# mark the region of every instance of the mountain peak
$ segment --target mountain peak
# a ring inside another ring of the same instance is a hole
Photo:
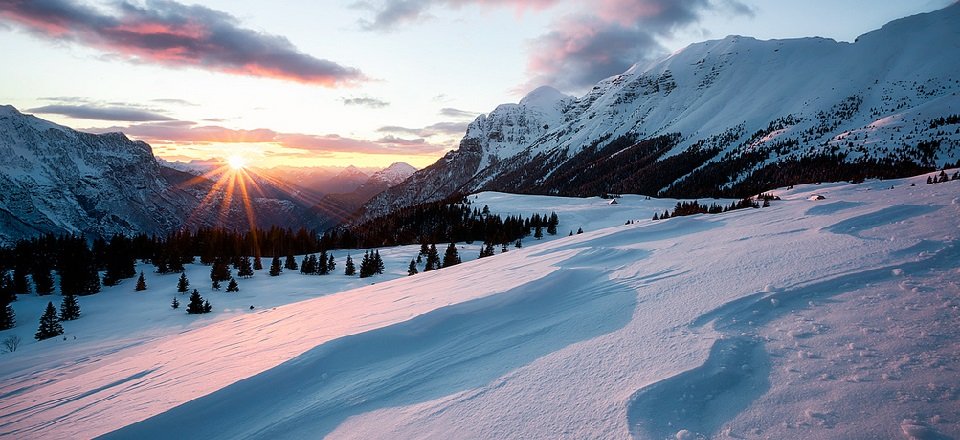
[[[0,104],[0,116],[18,115],[22,115],[14,106],[10,105],[8,105]]]
[[[572,98],[572,97],[564,94],[558,90],[550,86],[540,86],[527,94],[525,97],[520,100],[519,104],[529,107],[551,108],[557,103],[563,100]]]
[[[411,165],[405,162],[395,162],[371,176],[371,180],[378,180],[388,184],[390,186],[398,184],[418,170]]]

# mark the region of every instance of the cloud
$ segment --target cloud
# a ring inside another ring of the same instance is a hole
[[[479,115],[479,112],[475,112],[463,110],[452,108],[446,107],[448,108],[442,108],[439,112],[439,114],[446,117],[457,118],[467,118],[472,119]]]
[[[562,90],[578,90],[595,84],[598,80],[623,72],[635,63],[665,51],[648,30],[635,27],[625,27],[615,23],[606,23],[594,17],[576,17],[562,20],[548,33],[539,37],[532,42],[527,68],[530,79],[526,87],[530,89],[543,85],[550,85]]]
[[[198,125],[189,121],[175,121],[150,122],[121,127],[95,128],[81,130],[95,133],[122,132],[130,136],[150,143],[187,145],[192,144],[224,144],[269,143],[282,147],[289,153],[308,151],[317,154],[340,153],[389,154],[436,154],[446,150],[447,146],[429,143],[424,139],[406,139],[390,136],[375,140],[354,139],[335,134],[322,135],[278,132],[270,129],[262,128],[248,130],[244,129],[233,129],[215,125]]]
[[[286,38],[241,27],[238,20],[227,13],[196,5],[184,5],[171,0],[150,0],[143,6],[123,0],[109,4],[106,10],[70,0],[1,0],[0,19],[14,24],[38,36],[59,41],[69,41],[93,47],[128,60],[178,67],[192,67],[239,75],[274,78],[302,83],[332,87],[351,84],[365,79],[360,70],[302,53]]]
[[[200,105],[187,100],[175,98],[157,98],[150,101],[166,104],[170,104],[174,105],[195,107]]]
[[[375,3],[367,2],[356,2],[351,6],[356,9],[369,10],[374,14],[372,19],[362,19],[358,22],[363,30],[384,31],[394,30],[401,25],[420,22],[431,17],[429,10],[435,7],[445,7],[457,9],[467,6],[475,5],[487,7],[513,7],[520,13],[529,9],[534,10],[541,10],[553,6],[562,0],[383,0]]]
[[[444,134],[461,135],[465,134],[466,131],[469,124],[468,122],[440,122],[427,126],[426,129],[436,133]]]
[[[345,105],[356,106],[365,106],[371,108],[383,108],[388,106],[391,104],[389,102],[375,98],[369,97],[356,97],[354,98],[342,98],[342,100]]]
[[[416,136],[423,138],[428,138],[436,135],[461,136],[466,132],[469,122],[440,122],[421,128],[413,128],[398,126],[384,126],[377,129],[377,132]]]
[[[77,119],[117,121],[133,122],[156,121],[168,121],[173,119],[163,115],[152,111],[141,109],[118,106],[80,105],[58,104],[53,104],[25,110],[28,112],[44,114],[57,114]]]
[[[354,3],[353,8],[370,12],[373,16],[360,21],[361,27],[368,30],[386,31],[428,19],[431,11],[436,8],[456,9],[468,6],[493,7],[511,7],[521,13],[527,10],[541,10],[561,4],[569,14],[554,21],[547,32],[529,42],[527,70],[529,80],[521,88],[529,90],[541,85],[551,85],[563,90],[580,91],[602,79],[623,72],[636,63],[665,54],[666,50],[660,42],[682,28],[696,24],[705,12],[714,11],[731,16],[754,16],[754,9],[740,0],[474,0],[369,0]]]
[[[546,84],[565,90],[578,90],[591,86],[601,79],[621,73],[637,62],[651,59],[667,52],[658,40],[668,37],[681,28],[697,23],[704,12],[719,10],[735,15],[751,15],[753,9],[736,0],[600,0],[591,3],[591,9],[559,19],[551,25],[551,31],[531,41],[527,68],[530,79],[525,87],[530,88]]]

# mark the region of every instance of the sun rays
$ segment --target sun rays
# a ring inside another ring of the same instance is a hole
[[[226,162],[228,166],[234,170],[239,170],[243,169],[247,165],[247,161],[244,157],[236,155],[232,155],[227,158]]]

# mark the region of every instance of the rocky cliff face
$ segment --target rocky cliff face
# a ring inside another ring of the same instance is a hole
[[[517,104],[504,105],[473,122],[456,150],[370,202],[364,210],[367,218],[410,204],[440,199],[454,192],[497,191],[593,196],[604,192],[636,192],[687,197],[740,194],[760,187],[795,180],[834,180],[887,175],[950,164],[960,160],[960,133],[956,124],[938,122],[960,113],[960,82],[955,75],[960,66],[960,4],[938,11],[897,20],[848,44],[820,38],[762,41],[740,35],[694,44],[659,61],[636,65],[622,74],[601,81],[585,95],[574,100],[541,88]]]
[[[0,106],[0,156],[6,158],[0,172],[0,242],[45,233],[83,233],[100,236],[133,231],[166,232],[179,227],[195,201],[187,194],[170,187],[163,177],[149,145],[128,139],[120,133],[97,135],[77,132],[34,117],[21,114],[11,106]]]

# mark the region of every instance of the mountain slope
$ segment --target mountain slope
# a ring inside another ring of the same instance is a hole
[[[458,149],[411,177],[407,182],[375,198],[366,206],[366,217],[378,215],[398,206],[439,199],[452,193],[485,190],[586,196],[610,192],[663,194],[681,198],[713,195],[740,196],[767,187],[791,183],[910,175],[960,160],[960,124],[937,124],[939,118],[960,114],[960,85],[955,74],[960,68],[960,5],[955,4],[940,11],[899,19],[848,44],[820,38],[763,41],[737,36],[694,44],[657,62],[635,66],[623,74],[606,79],[579,99],[555,98],[557,113],[546,115],[522,105],[502,106],[471,124]]]
[[[315,205],[313,209],[329,220],[324,226],[334,226],[353,219],[356,215],[358,210],[373,197],[401,183],[417,171],[414,167],[404,162],[396,162],[372,175],[362,184],[348,192],[324,195]]]
[[[106,237],[118,233],[165,234],[183,227],[218,226],[243,229],[250,228],[247,209],[242,203],[238,194],[227,203],[222,203],[229,197],[223,186],[203,177],[161,166],[153,155],[151,147],[143,142],[130,140],[120,133],[92,134],[80,132],[19,112],[11,106],[0,106],[0,155],[6,159],[0,165],[0,242],[7,243],[23,238],[49,233],[82,233],[90,237]],[[324,220],[309,212],[303,204],[267,182],[261,182],[249,191],[250,207],[259,226],[318,227]]]
[[[161,173],[161,168],[154,159],[150,146],[142,142],[130,140],[118,133],[99,135],[81,133],[34,117],[21,114],[11,106],[0,106],[0,155],[8,159],[0,168],[0,219],[0,242],[45,233],[86,233],[93,236],[104,236],[129,231],[164,232],[177,228],[196,202],[187,194],[170,187]]]
[[[409,277],[404,273],[417,245],[380,249],[388,261],[387,274],[375,282],[340,276],[321,278],[288,272],[272,278],[260,270],[233,295],[200,287],[215,311],[200,318],[168,309],[177,275],[148,274],[150,289],[132,296],[130,285],[107,288],[82,304],[87,317],[64,324],[71,339],[29,342],[0,362],[0,434],[21,438],[87,438],[113,431],[107,438],[652,438],[903,438],[903,431],[960,436],[960,407],[956,406],[960,293],[956,281],[960,219],[959,180],[928,186],[923,176],[903,180],[799,186],[771,191],[783,198],[766,208],[652,221],[645,219],[671,201],[626,195],[617,206],[599,200],[483,193],[470,198],[502,215],[557,211],[562,232],[584,224],[584,234],[526,241],[524,248]],[[28,296],[14,303],[18,316],[39,317],[47,298]],[[188,265],[191,279],[209,274],[208,266]],[[480,243],[460,248],[472,261]],[[282,303],[319,295],[295,304]]]

